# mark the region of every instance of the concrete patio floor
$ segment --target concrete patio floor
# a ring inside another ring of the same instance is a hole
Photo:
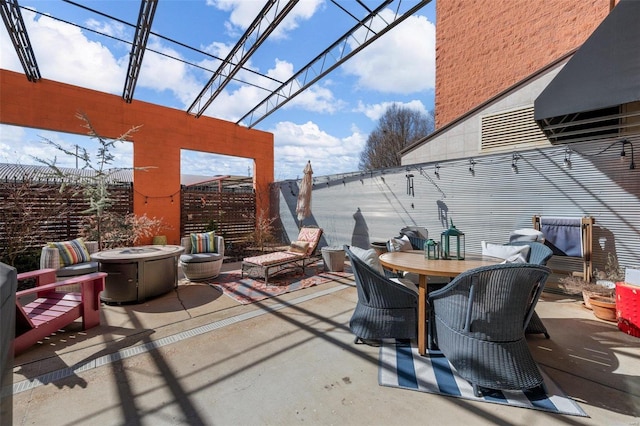
[[[18,425],[36,424],[57,425],[241,425],[338,424],[342,425],[497,424],[640,425],[640,339],[621,333],[614,324],[599,320],[577,300],[544,293],[536,309],[551,334],[551,339],[533,335],[527,338],[535,358],[567,394],[579,402],[590,418],[561,415],[378,386],[378,347],[355,345],[347,325],[357,299],[354,283],[344,279],[243,306],[208,285],[182,281],[177,290],[138,305],[102,306],[102,325],[84,332],[75,326],[18,356],[14,364],[13,424]],[[237,264],[224,264],[224,270],[239,269]]]

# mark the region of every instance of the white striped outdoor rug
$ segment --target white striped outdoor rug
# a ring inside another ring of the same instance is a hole
[[[426,356],[420,356],[414,343],[410,344],[386,340],[380,348],[379,385],[388,386],[479,401],[494,403],[564,414],[588,417],[578,404],[567,396],[547,374],[541,369],[547,391],[546,395],[538,393],[515,391],[494,391],[490,394],[482,397],[476,397],[473,392],[472,386],[464,379],[460,377],[445,357],[438,351],[429,351]]]

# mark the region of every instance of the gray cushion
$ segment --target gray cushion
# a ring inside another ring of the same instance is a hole
[[[198,263],[209,262],[223,259],[222,255],[218,253],[197,253],[193,254],[184,254],[180,256],[180,261],[184,263]]]
[[[93,261],[91,262],[87,262],[75,264],[60,268],[56,272],[56,276],[61,277],[70,277],[92,273],[98,271],[98,262]]]

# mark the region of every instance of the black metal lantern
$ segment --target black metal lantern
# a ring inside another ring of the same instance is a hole
[[[439,244],[432,239],[428,239],[425,243],[424,245],[425,257],[428,259],[439,259]]]
[[[450,259],[463,260],[465,257],[465,234],[456,228],[451,219],[451,224],[450,228],[442,232],[441,237],[441,246],[443,259]]]

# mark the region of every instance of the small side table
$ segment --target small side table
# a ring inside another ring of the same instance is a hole
[[[321,249],[323,260],[325,265],[325,269],[331,272],[340,272],[344,271],[345,253],[344,249],[339,247],[324,247]]]

